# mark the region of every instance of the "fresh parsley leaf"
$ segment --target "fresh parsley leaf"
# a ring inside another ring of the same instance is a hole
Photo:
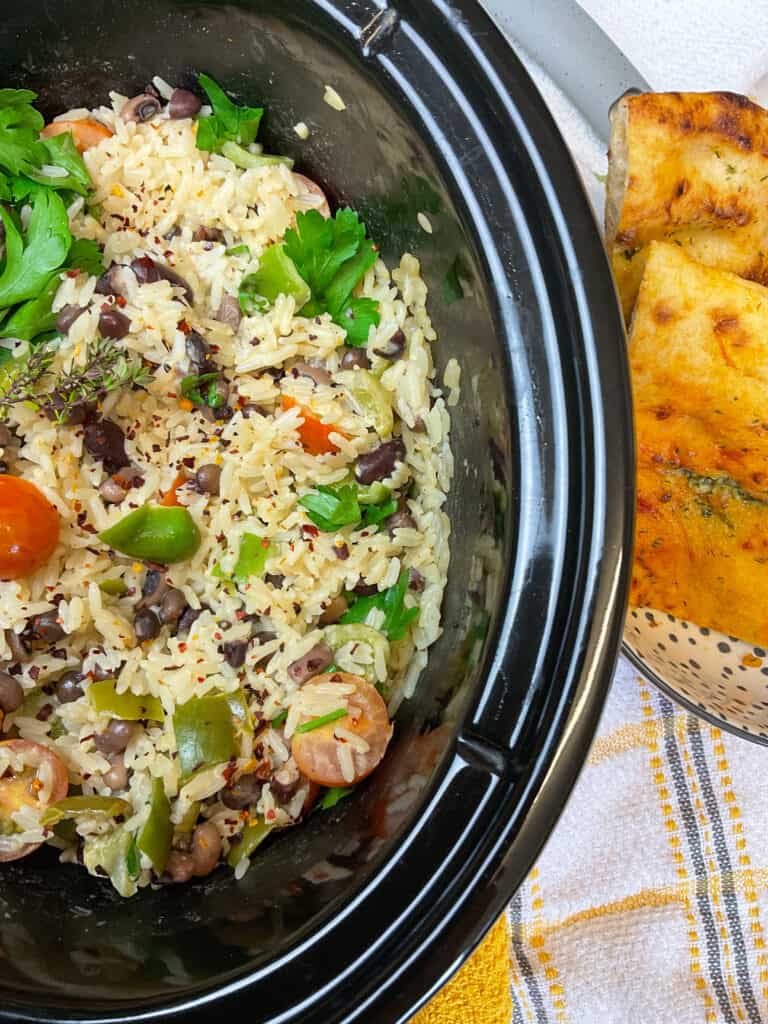
[[[391,641],[403,640],[409,626],[418,618],[419,611],[417,607],[405,608],[404,599],[408,586],[408,570],[401,573],[398,583],[384,591],[372,596],[359,598],[339,621],[343,624],[364,623],[372,609],[378,609],[384,612],[384,621],[380,629]]]
[[[344,484],[337,489],[324,485],[318,485],[315,493],[306,495],[297,502],[306,510],[308,516],[317,527],[324,532],[334,532],[342,527],[359,523],[361,519],[361,512],[357,497],[356,485]]]
[[[225,141],[233,141],[242,146],[246,147],[255,141],[263,112],[263,108],[240,107],[233,103],[217,83],[205,74],[199,74],[198,82],[207,95],[214,113],[206,117],[199,117],[196,140],[197,148],[210,152],[218,152]]]
[[[78,269],[82,272],[92,276],[99,276],[104,272],[105,268],[102,251],[97,242],[89,239],[73,239],[67,258],[66,264],[68,268]]]
[[[41,334],[55,329],[57,315],[52,310],[52,304],[61,283],[60,272],[56,271],[51,276],[37,297],[29,300],[17,307],[9,318],[0,329],[0,337],[11,337],[23,340],[30,340]]]
[[[51,273],[62,266],[72,242],[66,210],[60,197],[52,191],[46,190],[35,193],[31,198],[31,215],[24,237],[17,228],[13,218],[4,208],[0,207],[0,214],[5,228],[6,244],[6,258],[4,270],[0,278],[0,309],[5,309],[19,302],[36,297],[49,281]]]
[[[5,201],[3,202],[11,201],[12,197],[11,188],[11,183],[8,177],[0,171],[0,201]]]
[[[46,160],[47,150],[39,138],[39,133],[45,125],[42,116],[29,103],[37,95],[27,90],[2,89],[0,93],[0,168],[13,175],[35,172]]]
[[[379,323],[378,302],[372,299],[352,297],[352,292],[378,257],[372,242],[366,238],[366,230],[357,213],[348,209],[338,210],[334,218],[324,219],[317,210],[298,213],[296,220],[296,228],[286,231],[284,249],[311,290],[312,299],[304,308],[305,315],[312,316],[328,311],[335,323],[347,330],[347,343],[353,346],[366,345],[370,327]]]
[[[379,505],[370,505],[365,507],[363,515],[363,526],[368,527],[380,524],[392,515],[397,511],[397,503],[393,498]]]
[[[66,176],[53,177],[37,171],[28,172],[29,177],[37,183],[58,190],[68,190],[83,196],[87,195],[91,187],[92,183],[82,157],[76,147],[71,132],[66,132],[41,141],[46,151],[47,157],[44,162],[61,168],[67,171]]]

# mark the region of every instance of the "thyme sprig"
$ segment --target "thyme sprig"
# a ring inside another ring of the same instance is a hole
[[[102,400],[110,392],[125,386],[146,386],[152,379],[151,371],[138,360],[132,360],[109,339],[100,338],[88,344],[83,363],[77,366],[73,363],[64,371],[55,375],[50,370],[56,351],[56,341],[46,342],[37,347],[26,360],[17,361],[18,365],[6,364],[4,376],[0,381],[0,419],[6,418],[11,407],[20,402],[26,402],[45,411],[59,423],[67,422],[77,407],[90,402]]]

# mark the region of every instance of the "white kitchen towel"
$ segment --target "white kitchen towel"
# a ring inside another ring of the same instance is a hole
[[[681,711],[621,660],[588,762],[563,816],[535,868],[510,906],[513,1021],[582,1024],[731,1024],[768,1022],[768,751],[715,729]],[[768,0],[584,0],[583,5],[656,89],[725,89],[746,93],[768,103]],[[597,175],[605,171],[605,150],[541,69],[533,67],[534,76],[577,159],[584,181],[596,205],[602,203]],[[489,0],[488,4],[503,25],[505,0]]]

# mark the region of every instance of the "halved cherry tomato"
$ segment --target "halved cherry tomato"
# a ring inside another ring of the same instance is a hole
[[[297,429],[303,446],[309,453],[314,455],[335,453],[339,450],[338,446],[331,441],[329,435],[335,433],[343,434],[335,425],[322,423],[319,419],[312,415],[311,411],[290,396],[282,395],[282,408],[286,410],[298,407],[304,421]]]
[[[40,134],[43,139],[67,132],[71,132],[75,146],[81,153],[113,135],[109,129],[98,121],[87,119],[80,120],[64,120],[53,122],[45,127]]]
[[[321,682],[326,685],[337,681],[355,686],[355,692],[346,696],[349,712],[346,717],[307,732],[295,732],[291,740],[292,754],[300,771],[311,780],[325,787],[347,786],[359,782],[370,774],[381,762],[393,732],[385,703],[375,687],[362,678],[348,673],[340,672],[315,676],[306,685]],[[340,726],[365,740],[369,747],[365,753],[352,751],[354,778],[350,781],[344,777],[339,758],[340,740],[335,737],[335,730]]]
[[[168,507],[178,506],[181,504],[178,499],[177,491],[188,482],[188,477],[183,471],[177,475],[168,491],[164,493],[159,502],[160,505]]]
[[[313,204],[307,208],[315,209],[326,219],[330,218],[331,213],[327,198],[323,190],[311,179],[301,174],[295,173],[294,176],[298,181],[300,186],[305,193],[315,196],[322,197],[322,203],[317,205]]]
[[[59,513],[35,485],[18,477],[0,474],[0,580],[12,580],[29,576],[46,563],[57,546],[59,535]]]
[[[43,808],[66,797],[68,790],[68,778],[66,766],[59,756],[51,750],[36,742],[18,739],[0,741],[0,748],[5,748],[24,760],[24,769],[20,773],[0,777],[0,823],[11,823],[10,815],[24,806]],[[26,844],[14,849],[8,839],[0,833],[0,862],[6,862],[23,858],[42,844]],[[50,778],[50,788],[43,803],[39,798],[39,793],[45,786],[40,777],[41,768],[45,768]]]

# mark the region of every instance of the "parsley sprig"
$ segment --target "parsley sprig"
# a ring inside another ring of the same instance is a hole
[[[372,610],[377,609],[384,613],[384,620],[379,629],[393,642],[404,638],[410,625],[417,620],[419,613],[418,607],[406,608],[404,602],[408,587],[408,571],[404,569],[395,585],[377,594],[358,598],[339,621],[343,624],[364,623]]]
[[[362,507],[358,499],[358,486],[354,483],[346,483],[336,487],[318,485],[313,493],[307,494],[297,502],[304,508],[308,516],[317,527],[324,532],[335,532],[345,526],[355,526],[361,523],[365,527],[380,524],[396,511],[397,503],[389,494],[383,502]]]
[[[198,82],[207,95],[213,110],[211,115],[198,117],[197,128],[196,145],[198,149],[210,152],[219,152],[226,141],[234,142],[241,146],[246,147],[255,141],[263,112],[263,108],[241,107],[233,103],[217,83],[207,75],[201,73],[198,77]]]

